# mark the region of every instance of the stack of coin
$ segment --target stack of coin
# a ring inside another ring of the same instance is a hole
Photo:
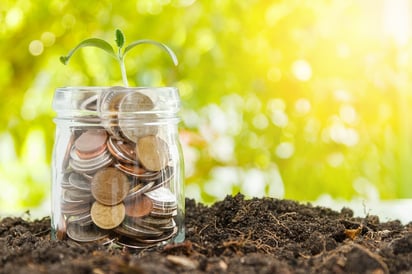
[[[90,126],[79,126],[74,128],[68,141],[63,163],[63,174],[61,182],[61,199],[60,208],[65,222],[59,235],[65,234],[73,240],[80,242],[100,241],[110,239],[123,245],[135,248],[146,248],[163,242],[175,236],[178,230],[175,220],[177,209],[176,196],[169,190],[173,183],[176,164],[170,154],[168,143],[158,135],[160,126],[150,124],[156,115],[152,113],[133,114],[152,110],[156,106],[149,97],[139,92],[127,93],[121,88],[114,88],[103,93],[84,98],[77,104],[86,110],[99,110],[101,123]],[[133,126],[133,115],[138,115],[138,126]],[[148,118],[148,125],[144,124]]]
[[[122,225],[116,228],[116,232],[124,236],[116,240],[119,244],[135,248],[146,248],[172,238],[177,232],[177,227],[173,218],[177,213],[177,202],[175,196],[168,188],[161,187],[146,193],[138,198],[127,206],[126,217]]]

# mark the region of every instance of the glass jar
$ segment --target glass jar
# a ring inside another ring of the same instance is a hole
[[[131,248],[146,248],[172,242],[180,242],[184,240],[184,163],[178,133],[180,101],[178,90],[172,87],[147,88],[103,87],[67,87],[56,89],[53,101],[53,108],[58,115],[55,119],[56,129],[52,163],[52,184],[51,233],[52,239],[60,240],[67,237],[77,242],[114,243]]]

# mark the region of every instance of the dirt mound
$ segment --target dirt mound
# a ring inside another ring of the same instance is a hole
[[[89,273],[272,273],[412,273],[412,223],[404,225],[397,221],[393,221],[381,223],[376,215],[363,218],[353,217],[353,211],[345,207],[339,212],[326,208],[297,203],[293,201],[268,198],[245,200],[243,195],[239,194],[233,197],[229,196],[211,206],[206,206],[189,199],[186,200],[186,241],[179,244],[172,244],[149,250],[129,250],[113,244],[105,246],[94,244],[79,244],[70,240],[56,242],[50,240],[50,219],[46,217],[40,220],[28,221],[21,218],[4,218],[0,220],[0,273],[74,273],[78,274]]]

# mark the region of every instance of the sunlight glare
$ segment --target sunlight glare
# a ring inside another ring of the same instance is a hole
[[[410,12],[410,5],[408,0],[384,0],[383,17],[383,22],[384,32],[395,40],[397,44],[401,46],[406,45],[410,37],[411,31],[410,27],[411,23]]]

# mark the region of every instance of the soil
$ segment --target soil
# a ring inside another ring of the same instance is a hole
[[[79,244],[70,240],[56,241],[50,240],[50,217],[32,221],[18,217],[7,217],[0,220],[0,273],[74,273],[78,274],[87,273],[101,274],[108,273],[253,273],[412,273],[412,222],[403,226],[399,221],[380,222],[378,216],[368,216],[364,218],[354,217],[352,209],[344,208],[339,212],[326,208],[303,204],[288,200],[280,200],[269,198],[255,199],[245,199],[243,195],[239,194],[233,197],[228,196],[223,200],[208,206],[186,199],[186,240],[182,243],[165,245],[154,249],[138,251],[123,248],[116,245]]]

